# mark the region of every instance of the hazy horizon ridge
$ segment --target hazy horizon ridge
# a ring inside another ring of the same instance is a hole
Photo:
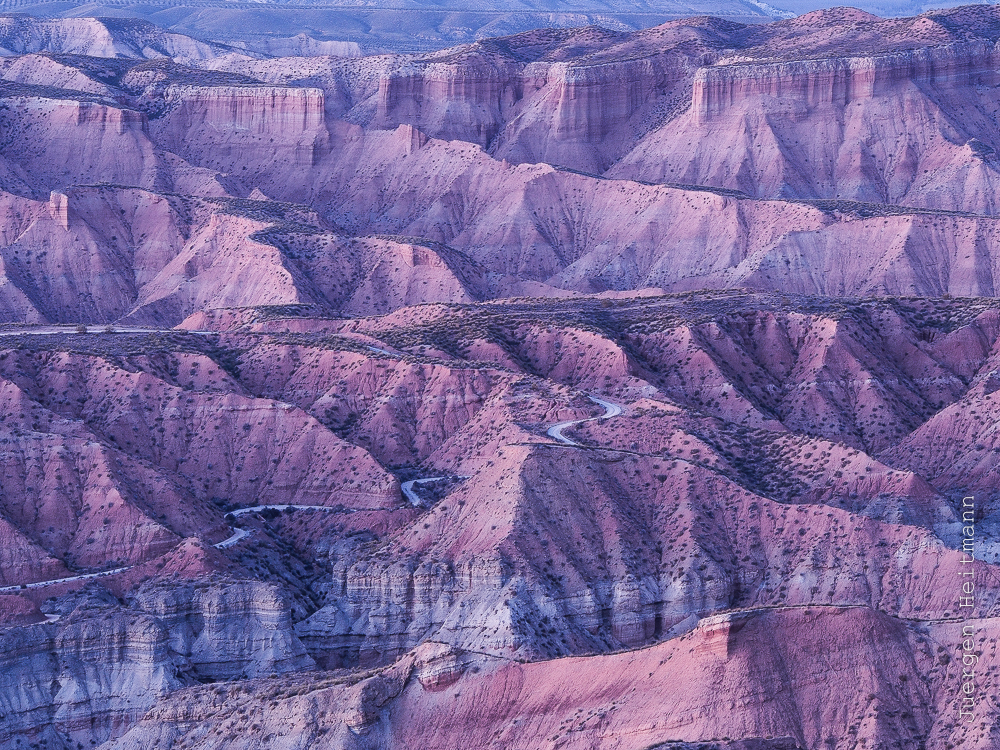
[[[441,3],[406,0],[360,4],[333,0],[291,0],[287,2],[233,2],[229,0],[100,0],[96,2],[68,2],[61,0],[2,0],[0,13],[21,13],[42,17],[128,17],[145,19],[168,30],[208,39],[254,44],[254,40],[304,35],[322,40],[358,43],[363,53],[425,51],[542,28],[598,26],[624,32],[653,27],[669,21],[698,16],[714,16],[742,23],[763,23],[848,4],[807,0],[708,0],[688,2],[669,0],[590,2],[578,0],[574,2],[520,2],[513,6],[490,1],[473,3],[451,2]],[[905,0],[876,0],[848,5],[882,17],[900,17],[969,4],[924,2]]]

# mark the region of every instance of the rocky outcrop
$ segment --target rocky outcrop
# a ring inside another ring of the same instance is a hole
[[[138,111],[105,101],[47,97],[43,95],[8,95],[2,100],[6,106],[0,107],[0,152],[19,166],[39,188],[40,197],[48,197],[49,190],[76,183],[89,183],[97,174],[104,180],[121,184],[135,184],[153,188],[160,180],[158,172],[163,159],[156,154],[147,134],[145,115]],[[28,131],[38,143],[45,143],[44,149],[25,149],[23,137]]]
[[[432,63],[426,66],[404,68],[380,77],[373,127],[393,129],[400,124],[410,124],[433,136],[448,140],[458,139],[487,146],[500,130],[504,111],[510,108],[518,96],[517,71],[514,66],[492,64],[485,60],[472,59],[459,63]]]
[[[139,718],[161,697],[185,684],[170,654],[167,631],[149,616],[118,611],[88,617],[80,616],[64,622],[31,625],[0,630],[5,688],[0,694],[0,711],[3,715],[0,745],[13,748],[18,741],[46,742],[57,747],[74,746],[76,742],[101,742],[122,732]]]
[[[274,87],[202,87],[171,85],[164,92],[165,104],[173,110],[170,114],[171,125],[187,133],[211,128],[224,138],[227,132],[246,133],[252,136],[277,136],[290,139],[313,133],[323,125],[323,92],[317,89]]]
[[[244,185],[245,194],[255,187],[273,195],[276,187],[302,180],[294,172],[311,169],[328,149],[328,136],[324,121],[324,95],[321,89],[263,86],[214,86],[168,85],[162,93],[165,112],[152,123],[152,132],[162,145],[200,167],[230,173]],[[250,176],[242,173],[252,168]]]
[[[178,693],[110,747],[129,750],[153,745],[167,749],[192,741],[202,748],[250,748],[257,739],[233,731],[249,705],[260,705],[265,694],[275,701],[254,716],[262,736],[292,728],[300,748],[322,741],[352,748],[554,748],[626,747],[665,750],[849,750],[864,736],[886,744],[918,744],[930,735],[942,743],[967,738],[977,750],[989,748],[988,721],[977,722],[973,728],[959,727],[945,708],[954,700],[946,688],[955,677],[935,652],[936,636],[863,607],[811,607],[737,612],[704,620],[685,636],[645,649],[619,654],[524,664],[481,656],[446,685],[420,679],[449,656],[438,647],[422,648],[355,685],[332,685],[317,680],[292,683],[255,697],[213,694],[205,688]],[[984,633],[996,633],[997,620],[978,621]],[[778,673],[786,676],[776,683],[769,676]]]
[[[332,603],[296,626],[296,635],[325,668],[381,665],[393,661],[428,638],[445,639],[456,646],[494,653],[509,653],[521,647],[516,634],[511,632],[510,614],[495,601],[502,591],[513,592],[523,587],[514,582],[508,587],[513,572],[496,559],[468,560],[453,564],[449,561],[401,561],[385,566],[339,556],[334,563],[333,579],[327,597]],[[486,629],[488,620],[501,627],[490,634]]]
[[[779,99],[800,104],[810,110],[823,107],[844,107],[861,101],[896,95],[905,86],[944,88],[956,91],[976,86],[996,86],[996,62],[992,45],[972,43],[917,49],[880,55],[766,63],[737,63],[700,68],[693,79],[692,109],[698,125],[706,125],[730,109],[737,109],[765,98]]]
[[[416,61],[380,75],[372,127],[388,129],[407,123],[432,137],[447,140],[461,140],[477,144],[496,157],[516,162],[546,162],[600,173],[630,148],[638,134],[645,131],[669,99],[683,93],[695,65],[688,56],[674,52],[617,58],[608,52],[606,58],[583,62],[567,61],[525,61],[521,55],[499,56],[493,50],[472,48],[468,54],[458,55],[456,59]],[[605,31],[607,45],[618,38]]]
[[[189,584],[183,587],[165,586],[162,582],[142,588],[132,600],[132,606],[156,618],[168,632],[170,650],[189,666],[189,673],[197,679],[213,681],[262,676],[306,669],[315,666],[292,631],[289,602],[276,586],[258,582],[244,582],[224,584]]]
[[[946,583],[961,570],[960,553],[948,550],[931,534],[874,523],[847,528],[848,512],[780,504],[740,489],[701,467],[675,464],[653,468],[654,459],[620,457],[616,463],[599,463],[554,455],[548,448],[513,456],[498,454],[495,466],[482,471],[428,513],[423,524],[374,556],[363,545],[332,550],[333,579],[326,593],[328,605],[296,627],[306,646],[330,667],[386,663],[429,638],[463,651],[534,658],[599,649],[634,647],[686,631],[699,616],[727,607],[794,605],[838,601],[876,607],[899,616],[946,617],[955,607]],[[869,568],[861,575],[838,562],[836,548],[866,551]],[[656,516],[658,508],[668,508],[668,516],[649,526],[638,525],[637,518]],[[929,525],[955,519],[939,499],[941,518],[929,517]],[[655,488],[629,477],[649,477],[662,471]],[[700,498],[727,497],[724,506]]]
[[[0,629],[3,689],[0,693],[0,747],[13,747],[26,740],[64,747],[102,742],[123,733],[163,696],[193,682],[282,673],[310,668],[313,664],[291,631],[288,601],[276,586],[250,582],[205,582],[178,587],[161,584],[143,587],[126,607],[98,588],[86,594],[67,597],[45,607],[56,612],[45,623]]]
[[[636,139],[686,96],[691,74],[698,60],[672,51],[635,57],[624,55],[619,60],[612,54],[592,62],[531,63],[521,72],[523,98],[506,119],[505,128],[491,148],[493,156],[515,162],[544,162],[600,174],[632,148]]]
[[[691,105],[687,111],[654,130],[607,172],[610,177],[706,185],[738,190],[757,197],[841,199],[996,215],[998,208],[993,198],[999,175],[994,150],[1000,146],[1000,136],[982,112],[992,109],[989,92],[996,86],[994,39],[944,39],[930,45],[915,31],[913,49],[883,49],[861,56],[835,44],[835,51],[819,51],[802,59],[793,54],[773,53],[763,60],[738,54],[702,68],[694,75]],[[692,143],[713,144],[712,149],[692,149]]]

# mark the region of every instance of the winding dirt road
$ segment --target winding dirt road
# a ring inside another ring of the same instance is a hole
[[[571,446],[580,446],[580,444],[564,436],[562,431],[576,425],[591,421],[607,419],[623,414],[623,407],[593,396],[588,396],[592,401],[605,409],[605,413],[599,416],[562,422],[554,425],[546,431],[549,436],[560,443]],[[8,593],[63,583],[69,583],[100,578],[128,571],[136,566],[132,565],[99,572],[89,573],[44,581],[0,587],[0,593]],[[234,510],[226,513],[235,517],[268,510],[284,511],[288,509],[330,511],[341,509],[328,506],[279,504],[275,505],[251,506]],[[413,488],[417,485],[449,478],[467,479],[468,477],[433,476],[411,480],[401,483],[401,491],[412,507],[423,507],[424,503]],[[217,549],[227,549],[239,543],[252,534],[250,530],[231,527],[232,533],[230,537],[211,546]],[[43,333],[66,332],[61,329],[57,331],[49,330],[36,330],[31,333]],[[393,356],[399,356],[392,353],[375,350]],[[14,335],[22,335],[29,332],[25,331]],[[140,328],[135,330],[126,332],[140,332]]]
[[[566,445],[575,446],[580,446],[580,444],[563,435],[564,430],[576,425],[591,421],[608,419],[623,414],[623,407],[618,405],[593,396],[589,396],[590,400],[601,406],[605,409],[605,413],[599,416],[563,422],[554,425],[548,429],[547,434],[554,439]]]

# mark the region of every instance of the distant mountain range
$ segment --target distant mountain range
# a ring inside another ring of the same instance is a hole
[[[135,17],[149,20],[169,30],[215,41],[225,41],[272,54],[297,54],[295,46],[273,48],[274,40],[305,35],[316,40],[356,43],[366,51],[428,51],[489,37],[513,34],[537,28],[596,25],[620,31],[634,31],[681,18],[709,15],[745,23],[762,23],[836,5],[822,0],[667,0],[473,0],[354,0],[297,0],[265,2],[215,0],[99,0],[92,2],[40,2],[36,0],[5,0],[0,3],[0,12],[15,12],[47,17]],[[865,0],[851,5],[882,16],[913,15],[952,3],[915,0]]]
[[[16,12],[48,17],[133,17],[146,19],[166,29],[205,39],[232,42],[268,52],[272,38],[288,38],[303,34],[322,41],[346,41],[361,45],[365,51],[421,52],[544,27],[579,27],[593,25],[624,31],[633,31],[681,18],[702,15],[713,15],[747,23],[759,23],[789,16],[788,12],[754,0],[695,0],[681,3],[671,0],[594,2],[586,0],[501,3],[494,0],[423,2],[408,0],[391,0],[387,2],[302,0],[290,2],[231,2],[227,0],[160,1],[100,0],[88,3],[56,3],[27,0],[0,1],[0,12]]]
[[[366,51],[423,52],[490,37],[514,34],[538,28],[600,26],[620,31],[634,31],[681,18],[710,15],[744,23],[762,23],[833,5],[817,0],[599,0],[516,0],[507,3],[496,0],[444,0],[440,2],[425,0],[281,0],[262,2],[219,0],[99,0],[92,2],[40,2],[36,0],[5,0],[0,3],[0,12],[24,13],[36,16],[66,18],[86,16],[143,18],[169,30],[212,41],[224,41],[271,54],[299,54],[298,47],[279,41],[303,35],[322,42],[349,42]],[[947,4],[906,0],[867,0],[854,5],[882,16],[912,15]],[[316,54],[314,48],[304,54]]]

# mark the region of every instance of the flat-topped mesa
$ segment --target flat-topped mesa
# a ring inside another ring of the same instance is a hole
[[[230,131],[272,135],[279,133],[286,138],[315,132],[324,125],[324,97],[322,89],[269,86],[237,87],[171,85],[165,91],[165,102],[174,109],[171,115],[177,124],[189,129],[206,126],[225,132]]]
[[[526,98],[530,86],[547,88],[553,105],[551,137],[556,140],[598,143],[617,131],[648,102],[666,93],[691,76],[694,66],[687,59],[677,55],[657,55],[579,65],[570,63],[530,64],[525,71]]]
[[[379,80],[375,113],[371,125],[380,129],[392,129],[403,123],[415,126],[432,138],[469,141],[490,149],[496,156],[519,162],[547,161],[582,169],[603,169],[628,148],[637,132],[643,132],[649,123],[630,123],[634,117],[689,83],[698,63],[676,52],[584,63],[563,62],[499,63],[475,59],[454,63],[411,64],[383,75]],[[600,146],[601,155],[595,161],[594,146]]]
[[[146,126],[146,115],[139,111],[102,102],[34,95],[8,97],[4,100],[13,104],[10,120],[16,118],[22,122],[38,121],[43,127],[49,127],[56,131],[61,127],[89,127],[95,135],[106,134],[121,136],[130,131],[144,131]]]
[[[503,67],[476,62],[463,64],[435,63],[420,67],[407,67],[379,77],[376,111],[373,126],[382,129],[392,129],[401,124],[411,124],[433,137],[449,140],[464,140],[486,147],[502,127],[503,113],[520,98],[517,69],[513,66]]]
[[[998,82],[997,51],[982,41],[901,51],[865,57],[840,57],[782,62],[739,63],[699,68],[693,80],[692,104],[697,123],[704,124],[741,103],[757,97],[768,97],[803,102],[807,107],[844,106],[852,102],[886,96],[904,82],[956,89],[978,85],[994,87]]]

